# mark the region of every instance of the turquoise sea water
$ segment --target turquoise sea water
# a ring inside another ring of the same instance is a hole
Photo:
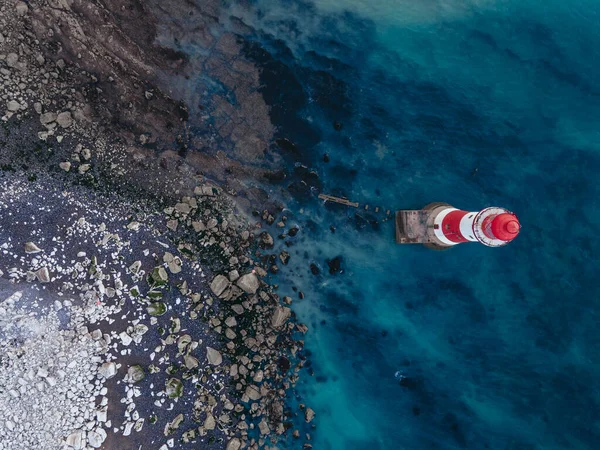
[[[299,152],[288,155],[288,179],[272,189],[291,187],[295,199],[287,202],[289,220],[302,228],[289,250],[291,264],[275,278],[283,295],[295,288],[307,293],[304,300],[295,299],[294,312],[311,327],[306,339],[308,365],[297,391],[317,413],[316,428],[310,430],[314,449],[592,449],[600,447],[600,352],[598,268],[600,141],[600,4],[592,1],[474,0],[382,1],[351,0],[303,2],[257,0],[249,9],[232,6],[229,11],[254,29],[246,35],[248,56],[263,67],[263,94],[270,104],[279,136],[295,143]],[[324,207],[315,197],[319,190],[390,209],[414,209],[439,200],[470,211],[493,205],[515,210],[524,227],[517,241],[497,250],[469,243],[442,253],[394,243],[392,221],[374,225],[368,216],[356,217],[353,210]],[[341,273],[329,274],[328,260],[341,256]],[[319,276],[310,273],[311,262],[321,269]],[[297,448],[292,438],[284,448]],[[312,189],[298,183],[301,177]]]

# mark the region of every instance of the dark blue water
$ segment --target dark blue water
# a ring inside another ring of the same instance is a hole
[[[255,30],[247,35],[246,55],[262,67],[263,94],[271,106],[279,137],[294,143],[282,145],[289,164],[287,181],[272,186],[274,194],[290,187],[287,216],[302,229],[288,250],[292,256],[289,268],[276,278],[284,295],[294,286],[307,294],[304,300],[295,299],[295,313],[311,327],[306,339],[310,364],[298,388],[304,399],[317,413],[316,428],[310,431],[315,449],[600,449],[600,356],[598,251],[600,147],[600,5],[591,1],[407,1],[318,0],[314,3],[258,0],[250,10],[234,7],[230,10]],[[314,197],[319,190],[388,209],[411,209],[439,200],[472,211],[496,204],[516,212],[524,226],[519,237],[507,247],[494,249],[468,243],[442,253],[394,243],[392,222],[374,224],[372,217],[351,210],[325,207]],[[329,274],[328,260],[341,256],[341,273]],[[322,269],[318,276],[310,273],[311,262]]]

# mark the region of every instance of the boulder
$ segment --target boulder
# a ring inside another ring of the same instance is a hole
[[[260,244],[261,248],[267,249],[268,248],[272,248],[274,245],[274,240],[272,236],[268,233],[267,232],[263,232],[260,236]]]
[[[73,120],[70,112],[66,111],[68,112],[63,112],[59,113],[56,119],[56,123],[63,128],[67,128],[71,126],[73,122]]]
[[[230,283],[228,279],[228,278],[223,275],[217,275],[212,281],[210,286],[213,293],[217,296],[219,296],[229,287]]]
[[[222,356],[220,352],[210,347],[207,347],[207,359],[209,364],[217,366],[221,364],[222,362]]]
[[[104,437],[100,434],[94,431],[92,431],[88,433],[87,438],[89,445],[95,448],[100,448],[102,444],[104,441]]]
[[[20,110],[21,106],[19,102],[12,100],[8,102],[7,103],[7,110],[11,112],[16,112]]]
[[[216,422],[213,415],[209,413],[208,412],[206,419],[204,423],[204,428],[207,430],[214,430],[216,425]]]
[[[67,437],[66,442],[67,445],[77,450],[82,449],[85,447],[85,432],[81,430],[79,430],[72,433]]]
[[[261,436],[262,435],[267,435],[270,433],[270,429],[265,419],[263,418],[259,424],[259,428]]]
[[[239,450],[241,447],[241,442],[239,438],[233,437],[235,438],[230,439],[226,447],[226,450]]]
[[[250,400],[254,400],[255,401],[260,399],[261,397],[260,389],[255,385],[248,385],[245,391],[245,393],[248,397]]]
[[[109,379],[115,376],[117,372],[116,364],[113,362],[107,362],[103,364],[102,364],[98,370],[99,375],[105,378],[105,379]]]
[[[184,361],[185,365],[188,370],[191,370],[197,367],[199,364],[198,360],[194,357],[189,355],[185,355],[184,357]]]
[[[291,314],[291,309],[283,306],[278,306],[273,313],[271,320],[271,326],[274,328],[278,328],[284,325],[287,320]]]
[[[242,276],[237,280],[236,284],[245,292],[249,294],[255,294],[259,287],[259,281],[257,277],[254,273],[249,273]]]
[[[129,381],[133,383],[136,383],[144,379],[145,375],[143,368],[139,365],[130,366],[127,373]]]
[[[48,113],[41,114],[40,117],[40,121],[43,125],[47,125],[51,123],[56,121],[57,117],[57,114],[52,112],[46,112]]]

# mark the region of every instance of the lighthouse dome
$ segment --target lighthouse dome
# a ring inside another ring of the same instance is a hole
[[[491,230],[494,237],[503,241],[510,241],[514,239],[518,234],[520,230],[520,224],[518,219],[515,214],[508,213],[504,213],[496,216],[493,220],[491,226]]]

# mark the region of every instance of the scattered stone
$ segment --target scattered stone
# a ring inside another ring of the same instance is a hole
[[[284,265],[287,265],[289,261],[290,257],[289,253],[285,251],[283,251],[279,254],[279,258]]]
[[[35,274],[38,280],[43,283],[47,283],[50,282],[50,277],[49,270],[45,267],[41,268],[35,272]]]
[[[147,306],[147,311],[149,315],[154,316],[161,316],[166,313],[167,307],[166,309],[166,304],[162,302],[154,302]]]
[[[8,66],[12,68],[16,67],[17,63],[19,59],[18,55],[15,53],[9,53],[7,56],[5,61]]]
[[[179,379],[175,378],[171,378],[166,382],[166,386],[165,391],[169,398],[177,398],[182,396],[183,390],[183,384]]]
[[[35,243],[31,242],[26,242],[25,245],[25,253],[30,254],[34,254],[38,253],[42,251]]]
[[[89,164],[81,164],[78,168],[79,173],[82,174],[88,171],[91,167],[91,165]]]
[[[68,161],[64,162],[59,163],[59,167],[66,172],[69,172],[71,167],[71,163]]]
[[[135,365],[130,367],[129,366],[127,374],[128,378],[132,383],[136,383],[144,379],[145,377],[145,373],[143,368],[139,365]]]
[[[136,274],[138,273],[142,266],[142,265],[141,261],[137,260],[129,266],[129,270],[131,273]]]

